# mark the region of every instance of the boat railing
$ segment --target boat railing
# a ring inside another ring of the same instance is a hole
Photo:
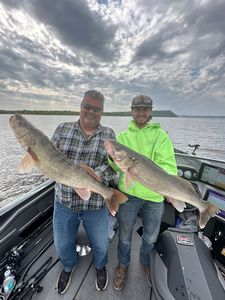
[[[175,152],[175,154],[176,156],[185,157],[187,158],[200,160],[209,161],[217,163],[225,164],[225,160],[217,159],[215,159],[207,157],[193,155],[184,153]]]

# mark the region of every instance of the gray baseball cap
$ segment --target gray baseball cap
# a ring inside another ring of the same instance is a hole
[[[148,96],[143,95],[139,95],[135,97],[134,96],[131,106],[131,108],[140,107],[147,107],[151,108],[153,107],[152,104],[153,103],[152,99]]]

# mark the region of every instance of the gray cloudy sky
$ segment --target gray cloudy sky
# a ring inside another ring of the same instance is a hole
[[[12,109],[77,110],[84,92],[89,89],[97,89],[103,92],[106,98],[105,111],[128,110],[132,97],[139,94],[150,95],[153,99],[155,109],[169,109],[178,114],[211,115],[225,115],[225,0],[107,0],[0,0],[0,109]]]

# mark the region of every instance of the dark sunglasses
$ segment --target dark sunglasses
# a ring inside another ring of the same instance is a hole
[[[93,106],[87,103],[82,103],[81,106],[82,108],[88,111],[92,110],[96,113],[98,113],[102,112],[102,107],[99,107]]]

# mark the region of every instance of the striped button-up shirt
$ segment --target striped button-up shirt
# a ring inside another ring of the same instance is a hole
[[[77,164],[87,165],[93,169],[97,175],[101,177],[102,182],[107,185],[115,177],[115,173],[108,163],[107,153],[106,152],[103,144],[105,139],[115,139],[115,132],[110,128],[99,125],[93,134],[88,137],[85,136],[80,127],[79,121],[76,122],[62,123],[56,129],[52,137],[52,142],[73,162]],[[83,201],[73,188],[64,185],[57,182],[55,185],[55,200],[61,203],[75,212],[83,210],[93,210],[102,208],[105,204],[103,197],[99,194],[92,192],[89,201]]]

